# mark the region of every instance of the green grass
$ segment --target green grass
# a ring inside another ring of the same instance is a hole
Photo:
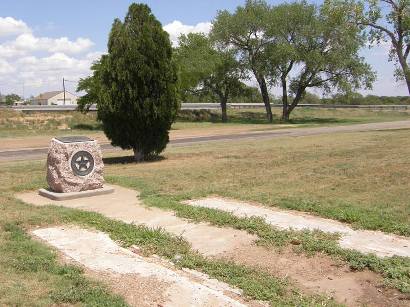
[[[167,149],[162,160],[139,164],[129,163],[127,158],[106,159],[106,177],[108,181],[139,190],[148,205],[174,210],[180,216],[197,221],[207,221],[216,225],[234,227],[258,235],[261,244],[269,248],[281,248],[297,241],[296,251],[311,254],[323,252],[348,263],[352,269],[360,270],[367,268],[380,273],[389,285],[408,293],[410,282],[410,259],[397,257],[383,259],[342,249],[336,245],[335,237],[318,232],[277,231],[259,219],[240,219],[223,212],[209,209],[188,207],[180,204],[181,200],[217,195],[248,201],[255,201],[267,206],[273,206],[311,212],[315,214],[347,222],[358,228],[374,229],[410,236],[410,161],[407,156],[410,149],[408,130],[359,133],[352,133],[266,140],[207,144]],[[230,263],[207,259],[191,251],[186,242],[165,233],[112,221],[96,214],[53,207],[35,208],[17,202],[13,197],[13,193],[24,190],[35,189],[45,185],[45,175],[44,161],[36,162],[0,163],[0,226],[9,223],[17,224],[25,230],[33,227],[69,223],[95,228],[108,233],[115,240],[126,246],[135,244],[143,247],[147,254],[154,253],[172,260],[177,255],[182,255],[178,265],[194,268],[243,289],[249,297],[257,299],[269,299],[274,304],[316,304],[323,301],[328,304],[334,304],[322,297],[307,297],[294,290],[292,284],[260,271]],[[41,277],[14,271],[16,283],[28,283],[27,288],[35,287]],[[47,299],[56,288],[52,285],[44,282],[41,293],[31,300],[36,303]],[[9,266],[0,264],[0,272]]]
[[[296,127],[342,125],[350,124],[402,120],[406,120],[410,119],[410,111],[388,110],[337,109],[308,109],[304,108],[296,109],[293,114],[290,122],[285,125],[280,119],[280,108],[273,108],[274,120],[273,124],[267,123],[265,114],[262,109],[239,110],[229,110],[230,121],[225,124],[221,123],[220,116],[218,111],[192,111],[192,113],[184,111],[184,116],[181,115],[177,121],[173,126],[173,130],[180,130],[196,128],[208,129],[206,128],[252,125],[260,125],[253,128],[258,130],[269,129],[276,129],[284,127]],[[28,113],[17,112],[4,109],[0,111],[0,138],[13,137],[22,137],[42,135],[87,134],[101,132],[101,124],[96,121],[96,113],[92,112],[85,114],[77,112],[42,113],[38,112]]]
[[[219,226],[229,226],[258,235],[264,245],[285,245],[295,240],[300,242],[299,249],[307,253],[322,252],[347,262],[353,270],[369,269],[382,274],[385,278],[386,283],[409,294],[410,288],[410,259],[398,257],[382,259],[376,257],[342,249],[336,244],[334,239],[319,233],[304,233],[276,231],[259,219],[240,219],[223,212],[201,208],[193,208],[179,204],[181,200],[216,195],[250,201],[256,201],[262,204],[309,212],[349,223],[358,228],[378,230],[410,236],[409,171],[410,162],[405,154],[410,148],[407,130],[341,134],[329,136],[317,136],[293,139],[286,138],[271,140],[222,144],[202,145],[186,148],[174,148],[165,155],[166,159],[160,162],[140,164],[126,164],[114,167],[108,166],[108,179],[112,182],[127,186],[143,192],[142,196],[146,204],[176,211],[178,215],[197,221],[205,220]]]
[[[410,112],[406,110],[382,110],[360,109],[326,109],[304,108],[297,108],[292,114],[288,124],[300,126],[335,125],[376,122],[402,120],[410,119]],[[281,121],[281,108],[273,108],[273,124],[266,122],[266,115],[264,109],[232,109],[228,110],[229,122],[223,125],[252,124],[262,124],[271,127],[280,124],[286,124]],[[221,123],[219,111],[193,111],[192,115],[181,116],[175,126],[186,123],[190,123],[195,125],[202,124],[216,124]]]
[[[229,261],[213,260],[204,257],[191,250],[189,244],[181,238],[172,236],[159,229],[155,230],[108,219],[99,214],[54,206],[35,208],[7,197],[2,193],[0,197],[0,211],[4,214],[0,215],[0,234],[5,240],[0,241],[0,251],[4,251],[0,266],[0,272],[4,272],[3,276],[13,277],[4,281],[4,296],[0,296],[0,303],[19,305],[19,301],[23,296],[28,306],[66,303],[99,306],[120,306],[124,304],[118,297],[108,294],[101,285],[87,280],[82,274],[81,270],[72,266],[62,266],[56,264],[56,255],[43,245],[30,239],[21,229],[58,224],[74,224],[93,228],[108,233],[110,237],[125,247],[136,245],[140,246],[145,254],[149,255],[154,253],[175,262],[177,266],[199,270],[213,277],[242,289],[247,297],[253,299],[270,301],[273,306],[292,306],[296,304],[300,306],[337,306],[331,299],[319,296],[305,296],[295,289],[287,280],[278,278],[258,270],[235,264]],[[22,293],[18,291],[11,295],[9,290],[14,284],[32,282],[42,291],[27,298]],[[42,276],[27,273],[38,272],[47,274],[46,278],[53,282],[47,283],[42,283]]]
[[[17,223],[2,222],[2,230],[0,230],[0,276],[0,305],[11,306],[48,306],[54,304],[82,304],[88,306],[126,306],[125,302],[119,297],[108,292],[103,285],[85,278],[81,269],[74,266],[58,264],[56,254],[42,244],[31,239]]]
[[[279,248],[287,246],[295,246],[295,252],[303,252],[309,256],[319,253],[324,253],[347,263],[352,270],[362,270],[367,269],[381,274],[385,279],[385,284],[389,286],[397,289],[404,293],[410,293],[410,258],[406,257],[402,257],[380,258],[374,255],[368,255],[352,250],[342,249],[337,242],[338,238],[338,234],[329,234],[319,231],[303,231],[281,230],[272,227],[261,218],[252,217],[250,218],[240,218],[223,211],[212,209],[188,206],[171,197],[159,196],[137,180],[134,180],[127,177],[110,178],[111,183],[127,186],[142,191],[141,197],[146,205],[157,207],[162,209],[175,211],[178,216],[197,222],[206,221],[214,225],[222,227],[230,227],[241,230],[244,230],[259,237],[258,244],[262,245],[268,248],[273,247]]]
[[[354,227],[395,233],[410,237],[410,162],[406,155],[410,150],[410,141],[407,130],[396,131],[352,133],[293,138],[277,138],[269,140],[235,142],[206,144],[169,150],[162,161],[142,164],[107,165],[106,174],[113,178],[120,176],[128,178],[145,186],[163,196],[169,196],[179,200],[197,198],[213,195],[218,195],[248,201],[255,201],[265,205],[309,212],[349,223]]]

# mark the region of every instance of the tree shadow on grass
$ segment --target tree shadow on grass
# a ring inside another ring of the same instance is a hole
[[[228,124],[264,124],[268,125],[277,124],[340,124],[360,122],[360,119],[331,117],[320,117],[310,116],[307,114],[299,114],[295,115],[292,113],[289,121],[283,121],[280,115],[273,113],[273,122],[269,123],[267,120],[266,113],[252,110],[236,110],[228,112]],[[179,113],[177,120],[179,122],[197,122],[218,123],[222,123],[220,114],[212,110],[184,110]],[[177,130],[174,126],[172,129]]]
[[[134,156],[123,156],[119,157],[109,157],[103,158],[103,160],[104,164],[108,165],[123,164],[131,164],[152,163],[162,161],[166,159],[164,156],[152,156],[145,159],[144,161],[138,162],[135,161]]]
[[[229,118],[229,122],[233,123],[244,124],[270,124],[267,120],[267,118],[266,113],[261,112],[243,111],[237,114],[230,114]],[[280,118],[273,114],[273,123],[278,123],[280,122]]]
[[[75,124],[71,126],[71,129],[78,130],[88,130],[93,131],[98,130],[102,130],[102,125],[100,124],[88,124],[83,123],[79,124]]]
[[[238,115],[234,115],[229,118],[229,123],[244,124],[305,124],[336,124],[351,123],[357,121],[353,119],[336,118],[330,117],[325,118],[313,117],[303,116],[305,117],[296,117],[292,118],[292,114],[289,121],[284,121],[278,116],[274,114],[272,123],[267,122],[266,115],[265,113],[242,112],[238,117]]]
[[[292,119],[290,119],[289,123],[294,124],[330,124],[334,123],[336,124],[351,123],[357,121],[353,119],[335,118],[327,118],[307,117],[297,117]]]

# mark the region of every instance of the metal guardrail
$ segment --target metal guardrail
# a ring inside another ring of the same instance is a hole
[[[310,108],[333,109],[347,109],[351,108],[355,109],[398,110],[406,110],[410,109],[410,105],[345,105],[315,104],[299,104],[298,108]],[[67,105],[63,106],[59,105],[48,106],[38,105],[23,105],[25,106],[0,107],[0,109],[11,109],[24,112],[51,112],[74,111],[76,110],[76,105]],[[220,105],[217,103],[184,103],[180,106],[182,110],[215,110],[220,109]],[[256,109],[265,107],[263,103],[232,103],[228,104],[228,108],[235,109]],[[282,104],[271,104],[272,108],[281,108]],[[96,105],[90,107],[90,111],[97,111]]]
[[[405,110],[410,109],[410,105],[358,105],[336,104],[298,104],[297,108],[311,108],[334,109],[352,109],[350,108],[359,109],[403,109]],[[252,103],[234,103],[229,105],[232,109],[250,108],[264,108],[264,103],[258,103],[256,104]],[[282,108],[282,104],[271,104],[271,108]]]

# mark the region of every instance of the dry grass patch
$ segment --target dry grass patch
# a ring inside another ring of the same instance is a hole
[[[180,116],[173,127],[177,135],[179,130],[203,129],[230,129],[234,131],[245,125],[247,130],[264,130],[302,126],[339,125],[401,120],[410,119],[410,111],[404,110],[374,110],[352,109],[323,109],[301,108],[294,111],[290,123],[284,123],[280,121],[281,108],[273,108],[274,120],[273,124],[268,124],[263,109],[236,110],[232,109],[228,111],[230,119],[228,124],[221,123],[219,111],[183,111],[184,113],[191,112],[200,112],[210,114],[210,116]],[[19,111],[0,109],[0,138],[22,136],[56,135],[78,133],[88,134],[92,132],[101,131],[101,125],[96,119],[96,111],[85,114],[73,111],[61,112],[30,112],[24,113]]]
[[[408,153],[410,149],[410,143],[407,130],[401,130],[312,136],[292,138],[286,137],[267,140],[204,144],[194,146],[169,148],[164,155],[165,159],[146,163],[107,164],[106,177],[109,181],[132,187],[143,192],[144,199],[152,205],[178,208],[179,200],[208,196],[213,194],[275,206],[312,212],[316,214],[348,222],[359,227],[382,230],[410,236],[410,209],[408,201],[410,194],[410,178]],[[277,290],[278,285],[282,290],[281,281],[264,272],[250,270],[230,263],[209,261],[188,252],[186,246],[168,238],[158,237],[157,233],[119,224],[92,214],[53,208],[35,209],[17,202],[13,197],[14,192],[45,187],[45,161],[0,164],[0,227],[11,220],[25,228],[67,222],[94,227],[111,234],[112,238],[128,245],[135,244],[148,246],[151,251],[172,259],[177,253],[186,255],[179,265],[202,270],[216,277],[246,289],[250,296],[296,305],[298,294],[286,294]],[[389,262],[346,252],[344,256],[354,268],[374,267],[375,272],[380,267],[385,277],[395,282],[394,286],[405,292],[409,291],[409,264],[407,259],[394,259]],[[286,233],[278,233],[253,220],[231,222],[241,224],[241,228],[255,231],[266,230],[266,235],[275,234],[265,240],[267,244],[282,239],[287,243]],[[342,252],[326,240],[312,240],[311,234],[306,234],[306,241],[301,241],[304,249],[313,251],[326,250],[329,254]],[[218,213],[199,211],[185,212],[190,219],[197,217],[228,225],[233,218]],[[27,282],[25,290],[29,292],[42,276],[16,273],[16,284]],[[44,282],[41,287],[49,291],[56,288]],[[16,252],[11,251],[7,261],[15,258]],[[36,303],[43,299],[40,293],[32,302]],[[65,291],[58,296],[68,299]],[[0,264],[2,270],[10,264]],[[23,292],[16,292],[15,298]]]
[[[158,162],[140,164],[108,165],[106,173],[110,177],[127,177],[159,193],[180,199],[204,197],[214,194],[242,200],[254,201],[267,205],[306,211],[347,222],[359,227],[370,229],[376,229],[410,236],[410,162],[407,153],[410,149],[410,141],[407,130],[394,131],[338,134],[291,138],[279,138],[272,140],[217,143],[170,149],[165,154],[166,159]]]

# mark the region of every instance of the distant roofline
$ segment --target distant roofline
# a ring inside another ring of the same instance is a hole
[[[59,94],[63,93],[64,91],[62,90],[58,91],[52,91],[41,93],[32,99],[35,100],[47,100],[52,98],[58,95]],[[65,91],[67,93],[68,93],[74,96],[78,97],[78,96],[68,91]]]

